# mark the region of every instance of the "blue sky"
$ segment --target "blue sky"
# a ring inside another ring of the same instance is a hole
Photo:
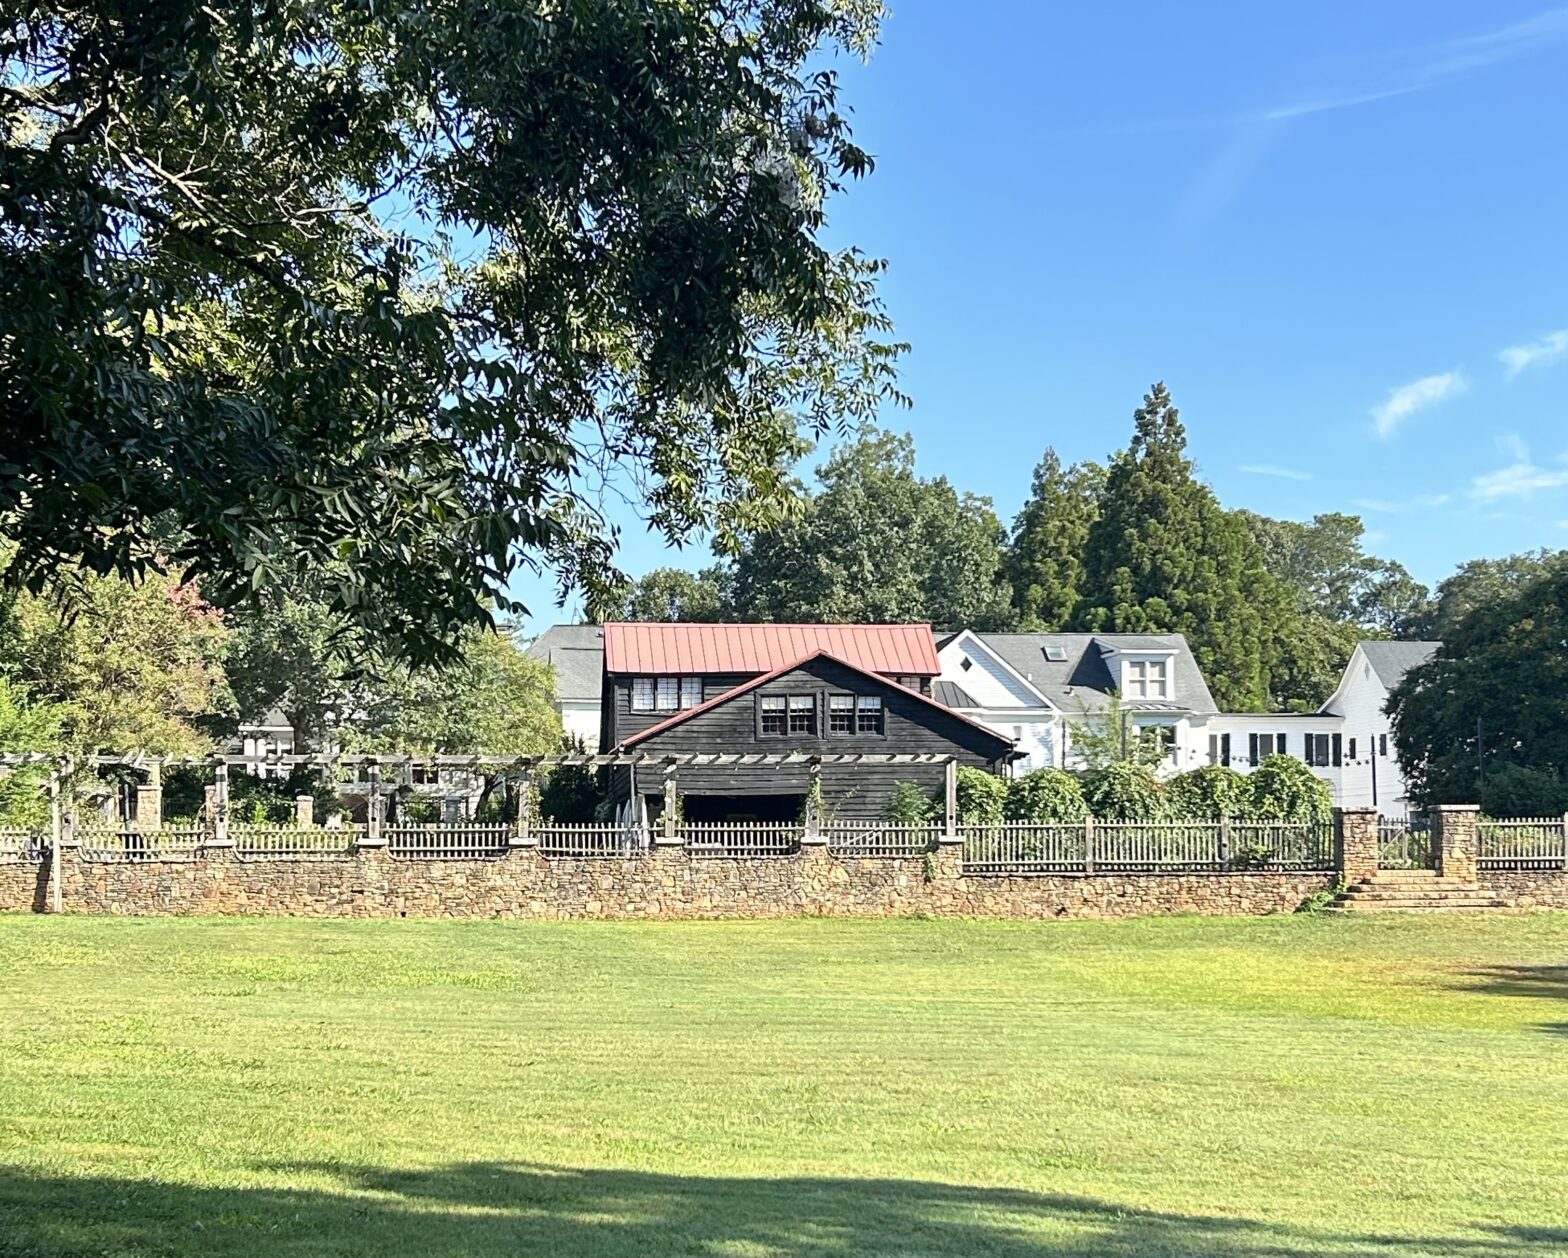
[[[1065,459],[1100,458],[1126,441],[1134,408],[1151,380],[1165,379],[1184,415],[1192,454],[1224,504],[1296,519],[1335,509],[1363,514],[1375,549],[1433,583],[1464,559],[1568,543],[1568,153],[1568,9],[1509,3],[1115,4],[897,0],[876,56],[843,76],[859,141],[878,157],[876,173],[831,205],[831,238],[890,260],[884,294],[900,337],[913,343],[902,376],[915,405],[883,420],[914,434],[921,471],[991,497],[1005,521],[1019,510],[1040,451],[1054,445]],[[702,566],[706,552],[667,553],[623,510],[622,566],[634,574],[663,563]],[[545,582],[521,580],[535,626],[561,617]]]

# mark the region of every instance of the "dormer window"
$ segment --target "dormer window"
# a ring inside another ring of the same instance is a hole
[[[1128,660],[1125,665],[1125,694],[1128,699],[1162,700],[1169,698],[1168,661],[1161,660]]]

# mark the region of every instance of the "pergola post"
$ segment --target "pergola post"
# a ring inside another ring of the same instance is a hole
[[[213,822],[213,841],[215,845],[228,846],[230,842],[230,798],[229,767],[226,762],[220,761],[215,766],[214,773]]]
[[[673,762],[667,762],[664,769],[662,826],[663,838],[666,843],[676,842],[679,822],[679,799],[677,785],[676,767]]]
[[[373,760],[368,766],[367,826],[364,846],[384,846],[382,819],[383,797],[380,764]]]
[[[805,828],[805,841],[809,843],[819,842],[822,832],[822,802],[821,761],[820,756],[814,756],[809,760],[808,771],[809,781],[806,805]]]
[[[521,768],[514,787],[516,794],[516,814],[514,822],[513,846],[530,846],[533,842],[531,835],[532,776],[530,766],[525,763]]]

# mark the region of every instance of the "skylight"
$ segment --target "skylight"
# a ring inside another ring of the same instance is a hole
[[[1065,648],[1058,645],[1048,645],[1043,648],[1045,659],[1050,662],[1066,662],[1067,656]]]

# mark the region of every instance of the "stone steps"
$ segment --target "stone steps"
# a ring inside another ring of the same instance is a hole
[[[1443,877],[1430,870],[1397,870],[1380,872],[1349,887],[1327,907],[1334,912],[1389,912],[1412,913],[1493,911],[1507,908],[1504,902],[1482,891],[1476,883]]]

